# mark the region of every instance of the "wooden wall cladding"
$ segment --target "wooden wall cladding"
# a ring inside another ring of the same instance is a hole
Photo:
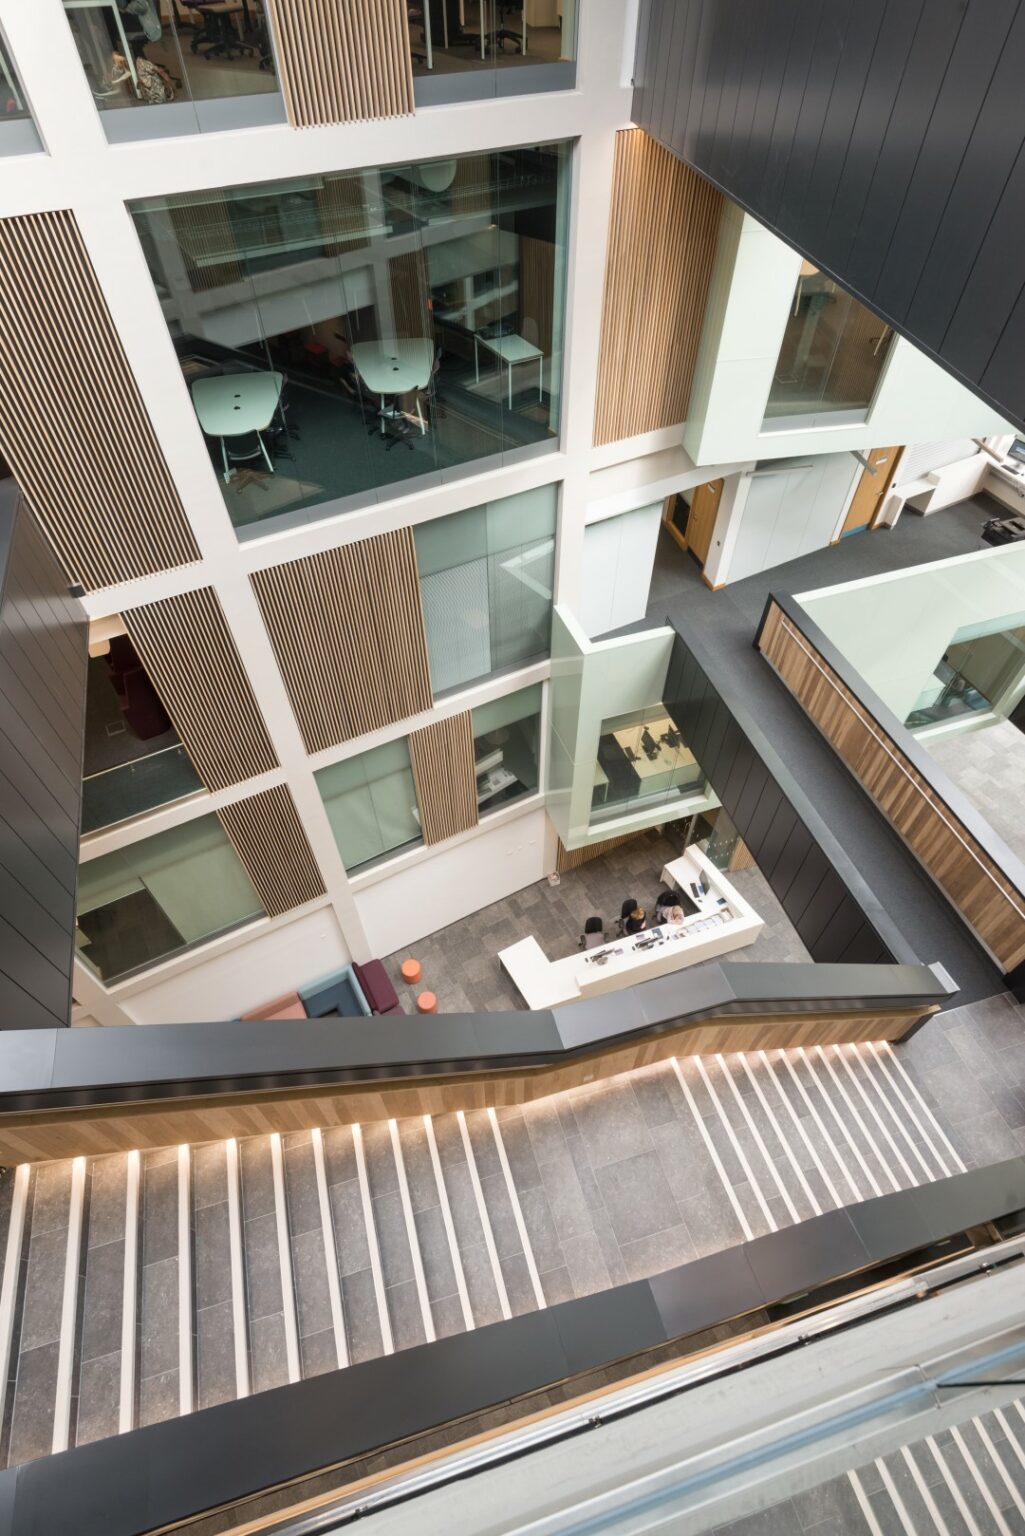
[[[722,1017],[577,1059],[561,1067],[466,1077],[423,1079],[403,1083],[378,1080],[366,1085],[317,1086],[285,1093],[280,1090],[146,1105],[5,1115],[0,1121],[0,1165],[218,1140],[409,1117],[519,1105],[677,1056],[756,1051],[869,1041],[900,1040],[924,1014],[922,1010],[870,1014]]]
[[[324,895],[325,887],[290,793],[285,786],[278,786],[221,808],[217,814],[241,859],[268,916],[277,916]]]
[[[425,845],[435,844],[478,824],[474,751],[470,712],[466,711],[411,733],[408,740]]]
[[[0,289],[0,449],[54,548],[68,580],[93,590],[198,561],[199,553],[137,388],[73,215],[66,210],[0,219],[0,263],[4,276]]]
[[[1025,960],[1025,894],[1016,888],[885,731],[858,702],[812,644],[774,603],[769,610],[759,643],[763,653],[845,763],[975,933],[1008,973]]]
[[[640,129],[627,129],[616,134],[593,441],[595,446],[683,422],[686,417],[724,199],[720,193]]]
[[[266,0],[276,36],[278,74],[289,120],[294,127],[320,126],[411,114],[414,110],[413,85],[407,7],[403,0],[320,0],[312,7],[303,0]]]
[[[558,842],[556,868],[557,873],[566,873],[633,841],[644,834],[633,832],[612,837],[572,850],[566,849],[560,839]]]
[[[254,694],[213,589],[203,589],[128,610],[122,615],[128,634],[183,742],[194,767],[208,790],[224,789],[278,767]]]
[[[0,483],[0,1029],[61,1028],[69,1023],[75,932],[75,901],[82,779],[88,632],[84,608],[70,596],[56,559],[23,501],[19,504],[14,480]]]
[[[255,573],[252,581],[308,752],[315,752],[431,709],[433,704],[412,529],[406,528]]]

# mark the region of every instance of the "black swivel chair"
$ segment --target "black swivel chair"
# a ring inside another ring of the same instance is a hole
[[[604,921],[600,916],[594,915],[585,920],[584,931],[580,938],[578,948],[583,949],[596,949],[605,943]]]
[[[621,937],[624,934],[626,921],[634,910],[639,906],[636,898],[627,898],[622,904],[619,918],[617,921],[617,932]]]

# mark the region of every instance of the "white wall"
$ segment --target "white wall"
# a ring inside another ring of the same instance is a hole
[[[113,991],[130,1021],[142,1024],[178,1022],[208,1022],[236,1017],[335,970],[351,959],[332,908],[324,906],[269,931],[263,931],[248,942],[161,980],[147,979],[136,995],[122,996],[131,986]]]
[[[381,956],[416,943],[420,939],[510,895],[545,876],[548,871],[545,852],[546,820],[542,807],[492,828],[482,827],[473,838],[438,851],[436,855],[397,872],[358,892],[356,902],[374,956]]]
[[[829,544],[862,466],[849,453],[803,457],[796,466],[781,463],[777,468],[768,467],[750,476],[746,497],[738,505],[739,528],[726,576],[719,575],[718,580],[738,581],[757,572],[772,568]]]
[[[641,619],[645,615],[658,536],[662,506],[660,502],[588,525],[585,531],[582,576],[576,614],[590,639]]]
[[[1012,627],[1025,624],[1025,547],[1018,544],[915,567],[887,576],[865,580],[801,595],[798,601],[896,716],[903,721],[914,705],[955,632],[970,625]]]
[[[866,422],[843,426],[821,426],[814,430],[762,432],[764,413],[801,263],[800,255],[751,218],[730,207],[723,220],[683,444],[696,463],[707,464],[748,458],[759,459],[990,435],[1010,431],[1009,424],[905,340],[898,337],[893,342]]]

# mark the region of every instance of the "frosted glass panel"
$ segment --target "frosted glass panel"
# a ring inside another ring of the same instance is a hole
[[[557,496],[557,487],[548,486],[418,526],[414,532],[433,689],[435,697],[488,675],[547,655],[550,648]]]
[[[407,741],[403,739],[365,752],[317,772],[316,778],[343,862],[349,873],[422,840],[416,796]]]

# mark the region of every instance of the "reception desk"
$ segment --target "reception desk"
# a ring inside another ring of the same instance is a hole
[[[723,875],[699,850],[692,848],[662,869],[662,886],[682,889],[699,908],[679,925],[667,924],[614,940],[589,951],[579,950],[564,958],[550,961],[533,935],[498,953],[500,962],[530,1009],[550,1008],[633,985],[727,953],[754,942],[765,924]],[[692,885],[700,886],[703,880],[709,890],[695,895]]]

